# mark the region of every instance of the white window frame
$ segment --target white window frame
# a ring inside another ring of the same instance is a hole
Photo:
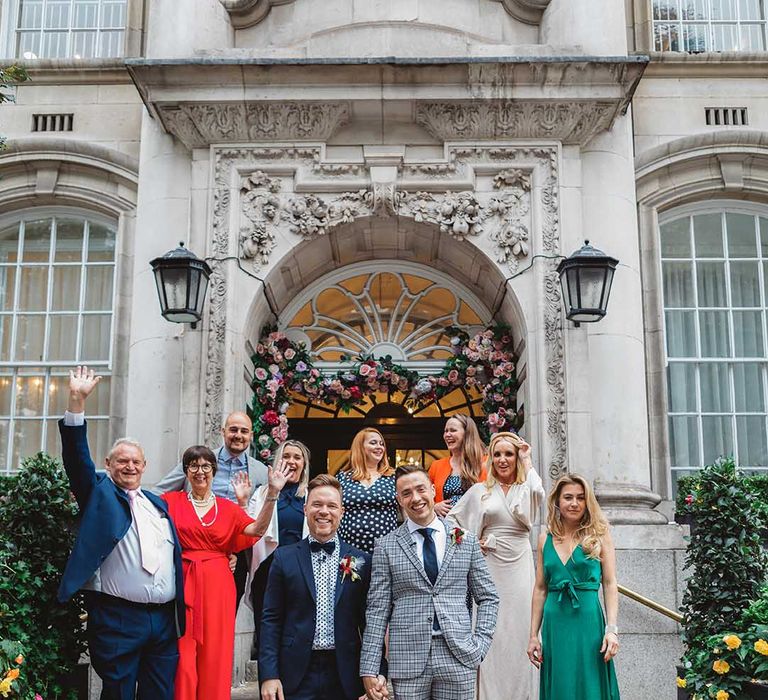
[[[756,232],[758,258],[743,258],[758,261],[758,277],[762,304],[748,309],[762,312],[763,344],[763,357],[735,357],[707,358],[701,357],[701,336],[698,313],[703,307],[698,306],[682,309],[675,307],[669,310],[694,310],[697,357],[668,357],[666,307],[663,289],[663,262],[693,261],[693,287],[696,294],[697,278],[696,262],[702,260],[716,262],[724,259],[727,306],[717,308],[730,314],[748,307],[733,307],[730,268],[731,258],[724,247],[724,258],[697,258],[692,247],[690,258],[662,258],[661,228],[670,222],[698,215],[715,214],[744,214],[768,219],[768,207],[737,200],[716,200],[709,203],[690,204],[674,208],[659,215],[657,232],[659,251],[658,255],[665,373],[669,384],[669,363],[701,365],[711,362],[727,364],[731,406],[728,412],[708,413],[701,410],[702,401],[700,375],[697,370],[695,379],[696,411],[673,412],[667,403],[667,421],[674,417],[695,417],[697,421],[698,448],[700,465],[674,466],[671,459],[672,438],[670,434],[670,455],[669,466],[674,492],[677,472],[683,475],[697,471],[704,466],[704,441],[702,416],[730,416],[734,455],[738,457],[738,435],[736,419],[742,416],[763,416],[768,437],[768,298],[768,256],[761,256],[760,237],[764,232],[759,227]],[[761,412],[737,411],[733,373],[733,366],[739,363],[760,364],[765,410]],[[739,465],[745,469],[768,473],[768,466]],[[732,356],[734,346],[733,323],[729,322],[729,340]]]

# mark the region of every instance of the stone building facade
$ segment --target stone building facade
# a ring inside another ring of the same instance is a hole
[[[287,328],[301,307],[328,286],[356,276],[392,273],[430,279],[470,305],[477,320],[510,323],[519,355],[517,404],[525,407],[522,431],[534,446],[535,461],[549,482],[569,470],[590,477],[615,527],[620,583],[674,609],[681,599],[683,539],[679,526],[669,523],[676,476],[729,452],[750,468],[768,467],[767,452],[768,160],[766,9],[762,0],[201,0],[189,2],[118,0],[1,0],[0,52],[27,65],[32,80],[15,88],[16,103],[2,108],[0,130],[8,139],[0,164],[0,462],[7,471],[40,447],[56,452],[55,419],[63,409],[66,368],[77,360],[95,365],[107,378],[91,423],[98,451],[119,434],[138,435],[146,447],[151,480],[175,462],[181,449],[203,438],[213,443],[224,413],[247,404],[249,353],[265,323]],[[674,697],[674,665],[680,650],[675,623],[622,598],[620,679],[626,698]],[[213,267],[206,317],[196,330],[161,319],[149,262],[182,241]],[[555,266],[586,239],[620,260],[605,320],[576,327],[564,319]]]

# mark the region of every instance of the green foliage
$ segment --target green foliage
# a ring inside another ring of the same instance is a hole
[[[0,66],[0,104],[7,102],[14,102],[14,96],[6,91],[17,83],[23,82],[29,79],[27,72],[23,67],[16,65],[12,65],[7,67]],[[0,136],[0,151],[5,146],[5,139]]]
[[[36,691],[46,698],[76,699],[76,692],[67,687],[85,647],[85,637],[81,616],[84,612],[80,599],[61,605],[56,600],[57,589],[74,539],[77,507],[70,493],[67,478],[59,462],[42,452],[23,461],[21,470],[17,476],[2,479],[0,504],[0,640],[13,640],[22,644],[26,651],[23,669],[27,690],[17,697],[32,700]]]
[[[0,639],[0,696],[12,692],[15,697],[23,697],[30,692],[24,671],[24,662],[25,648],[17,641]]]
[[[717,690],[728,692],[732,699],[742,697],[742,685],[750,679],[766,677],[765,657],[753,647],[767,630],[755,618],[761,615],[759,602],[766,577],[766,561],[761,542],[761,534],[766,524],[763,510],[757,505],[750,477],[739,474],[732,459],[723,459],[704,469],[686,485],[687,493],[683,493],[685,511],[694,521],[685,566],[692,571],[683,600],[683,639],[686,650],[683,659],[688,691],[702,698],[716,697]],[[731,650],[724,646],[723,637],[729,634],[737,635],[742,642],[740,648]],[[717,659],[728,661],[730,671],[719,673],[712,666]]]
[[[761,515],[764,523],[768,523],[768,475],[762,474],[745,474],[742,478],[742,486],[753,501],[754,505]],[[689,515],[694,511],[693,497],[700,489],[700,475],[680,477],[677,482],[676,513],[680,515]]]

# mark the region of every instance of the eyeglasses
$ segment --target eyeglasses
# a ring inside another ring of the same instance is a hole
[[[213,465],[209,463],[205,463],[203,464],[191,464],[187,466],[187,472],[195,473],[202,472],[206,474],[210,473],[213,469]]]

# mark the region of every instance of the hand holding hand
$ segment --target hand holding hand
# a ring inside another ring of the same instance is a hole
[[[386,679],[381,674],[377,677],[373,677],[367,676],[362,678],[366,693],[366,697],[370,700],[382,700],[389,697]]]
[[[281,460],[273,466],[268,468],[268,489],[269,495],[273,497],[280,493],[287,482],[288,470],[284,460]]]
[[[434,508],[435,512],[438,517],[445,518],[450,510],[452,506],[450,501],[441,501],[436,503]]]
[[[243,471],[236,472],[231,481],[237,500],[240,506],[243,507],[247,506],[252,490],[250,479],[247,471],[243,470]]]
[[[69,395],[67,410],[73,413],[79,413],[83,412],[86,399],[91,394],[102,377],[96,376],[94,370],[89,370],[87,366],[77,366],[75,370],[70,370]]]
[[[284,700],[284,695],[281,681],[278,679],[271,679],[263,682],[261,686],[261,700]]]
[[[600,651],[600,652],[604,654],[603,658],[606,663],[610,661],[617,653],[619,649],[619,644],[618,635],[613,632],[607,632],[604,636]]]
[[[532,637],[529,642],[527,653],[529,659],[536,668],[540,668],[543,659],[541,643],[538,637]]]

